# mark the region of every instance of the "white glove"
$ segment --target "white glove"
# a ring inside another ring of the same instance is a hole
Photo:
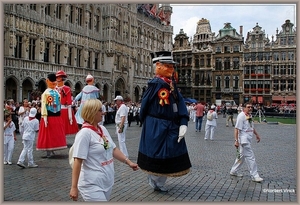
[[[187,130],[187,126],[186,125],[182,125],[179,127],[179,131],[178,142],[179,143],[184,136]]]
[[[68,106],[68,116],[70,123],[71,126],[72,124],[72,110],[71,106]]]
[[[47,116],[43,116],[44,121],[45,125],[45,127],[47,127],[48,121],[47,120]]]

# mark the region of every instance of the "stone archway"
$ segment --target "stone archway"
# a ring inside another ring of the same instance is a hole
[[[140,100],[140,90],[138,86],[136,86],[134,92],[134,99],[135,97],[134,102],[139,102]]]
[[[29,99],[27,100],[30,101],[34,100],[31,95],[31,93],[32,93],[34,89],[34,85],[33,84],[29,79],[25,79],[22,84],[22,94],[23,98],[22,101],[25,98]]]
[[[116,81],[115,86],[115,95],[114,97],[118,96],[116,95],[121,95],[124,99],[128,97],[129,96],[124,96],[126,95],[124,94],[128,95],[126,93],[126,88],[124,80],[121,78],[120,78]]]
[[[83,87],[82,86],[78,81],[75,85],[75,93],[73,93],[73,95],[75,98],[77,94],[78,95],[81,91]]]
[[[6,99],[10,98],[8,99],[13,99],[15,102],[20,101],[17,96],[18,96],[17,82],[12,78],[8,78],[5,83],[5,97]]]
[[[107,102],[108,100],[108,95],[109,91],[108,93],[109,89],[107,84],[104,84],[103,89],[103,100]]]

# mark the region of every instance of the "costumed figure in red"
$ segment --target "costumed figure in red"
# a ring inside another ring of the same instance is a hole
[[[46,82],[47,84],[47,88],[44,92],[41,97],[41,117],[39,130],[36,148],[38,150],[43,150],[47,151],[46,157],[50,157],[54,154],[54,150],[64,149],[67,148],[65,133],[64,126],[62,119],[60,115],[61,107],[60,95],[56,89],[55,89],[57,84],[56,79],[56,73],[50,73],[47,77]]]
[[[79,131],[76,121],[74,113],[72,109],[72,95],[70,86],[64,85],[64,82],[67,77],[66,73],[64,71],[60,70],[61,71],[56,72],[56,79],[57,83],[56,90],[60,93],[61,105],[61,115],[63,122],[65,130],[65,134],[67,135],[71,134],[75,134]]]

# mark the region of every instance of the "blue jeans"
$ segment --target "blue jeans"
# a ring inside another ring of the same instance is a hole
[[[195,129],[200,131],[202,126],[203,116],[196,116],[196,125],[195,123],[196,127],[197,128]]]

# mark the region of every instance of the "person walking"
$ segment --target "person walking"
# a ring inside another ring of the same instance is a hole
[[[17,165],[23,168],[25,168],[24,162],[25,160],[26,155],[27,155],[28,161],[28,166],[29,168],[33,168],[38,167],[38,165],[34,163],[33,156],[32,151],[33,153],[33,146],[36,135],[36,134],[39,130],[39,120],[35,118],[35,117],[37,113],[37,109],[33,107],[33,108],[30,109],[29,116],[25,117],[23,121],[22,125],[21,125],[24,131],[22,137],[23,148],[20,155],[18,160]]]
[[[114,99],[114,100],[116,104],[117,108],[115,119],[116,127],[116,132],[118,137],[119,147],[119,148],[123,154],[127,157],[129,157],[128,152],[126,146],[126,131],[128,127],[128,107],[124,104],[123,97],[119,95]]]
[[[207,140],[209,137],[212,142],[214,140],[214,136],[215,128],[217,127],[217,123],[216,120],[218,117],[217,113],[215,111],[215,105],[211,105],[211,106],[207,113],[207,119],[205,127],[205,135],[204,139]]]
[[[252,103],[248,102],[244,104],[243,112],[241,112],[237,117],[234,134],[235,141],[234,145],[239,151],[240,155],[236,158],[234,163],[230,171],[230,175],[235,176],[240,176],[238,177],[244,176],[238,172],[246,160],[246,162],[251,177],[253,182],[260,182],[264,180],[262,179],[258,173],[256,160],[251,145],[253,134],[256,136],[257,143],[259,143],[261,138],[255,129],[252,117]]]
[[[16,134],[16,127],[13,121],[12,120],[11,114],[5,114],[4,117],[4,164],[12,165],[12,161],[11,161],[15,143],[16,139],[17,141]]]
[[[228,125],[230,120],[233,127],[236,125],[234,125],[233,116],[234,115],[233,111],[232,106],[228,106],[230,107],[227,109],[227,114],[228,116],[226,122],[226,127],[230,126]]]
[[[74,201],[78,201],[78,193],[79,191],[84,201],[109,201],[113,186],[115,173],[114,166],[114,158],[126,164],[135,171],[139,169],[138,165],[132,162],[117,148],[108,131],[104,126],[99,124],[102,119],[102,104],[100,100],[96,99],[87,99],[84,104],[81,111],[81,115],[84,121],[82,128],[76,135],[73,147],[73,157],[74,159],[72,171],[71,188],[68,196]]]
[[[202,104],[199,100],[197,104],[194,108],[195,111],[196,109],[196,132],[199,131],[200,133],[202,126],[204,111],[204,105],[202,105]]]
[[[18,111],[19,119],[18,117],[19,128],[19,132],[21,136],[23,135],[23,131],[21,127],[21,123],[22,124],[24,118],[29,115],[29,111],[30,109],[28,99],[24,99],[22,104],[20,106]]]

